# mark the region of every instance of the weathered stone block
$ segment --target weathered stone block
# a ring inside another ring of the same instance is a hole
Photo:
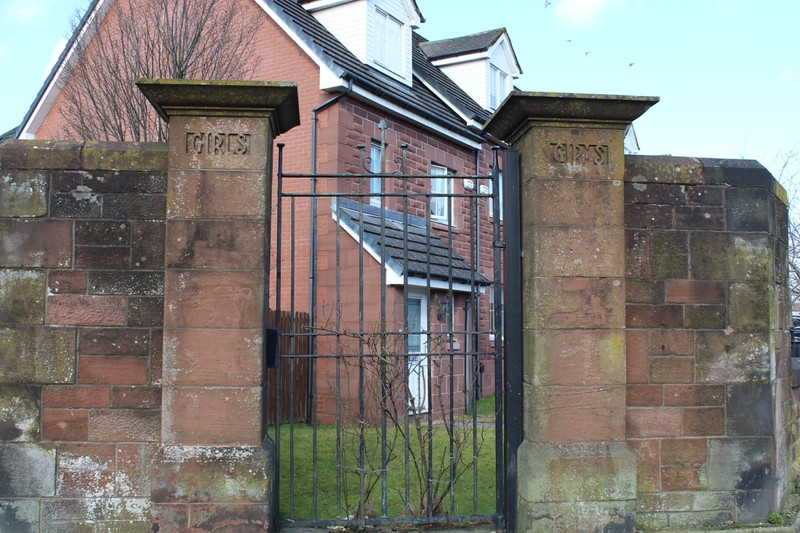
[[[684,466],[687,465],[700,465],[707,462],[707,440],[694,438],[682,439],[665,439],[661,441],[661,464],[666,465]]]
[[[161,413],[156,410],[130,409],[93,410],[89,417],[90,422],[89,439],[98,442],[156,442],[160,441],[161,423]]]
[[[569,386],[532,387],[526,384],[524,388],[524,433],[539,442],[586,442],[611,441],[621,438],[625,432],[625,386],[602,385],[593,387]]]
[[[626,388],[626,406],[631,407],[651,407],[663,405],[663,387],[659,385],[628,385]]]
[[[68,221],[44,220],[27,221],[17,220],[0,220],[0,234],[4,235],[0,243],[0,267],[43,268],[66,268],[72,266],[72,223]]]
[[[88,440],[88,411],[76,409],[44,409],[42,413],[42,437],[47,440],[62,441],[84,441]]]
[[[652,255],[650,258],[651,271],[653,279],[671,279],[688,277],[688,262],[689,257],[686,255]]]
[[[163,382],[168,385],[189,386],[259,386],[262,381],[262,350],[263,334],[261,330],[214,330],[191,329],[187,330],[171,330],[166,333],[164,343],[164,355],[167,371]]]
[[[665,387],[664,394],[665,405],[678,406],[723,406],[725,397],[723,385],[670,385]]]
[[[525,373],[525,381],[537,385],[583,385],[624,384],[625,364],[625,335],[623,330],[526,330],[522,333],[526,336],[525,346],[531,347],[525,351],[523,368]]]
[[[149,222],[135,221],[132,226],[132,246],[131,250],[132,258],[132,268],[138,270],[163,270],[164,266],[165,248],[165,226],[163,222]]]
[[[66,295],[62,296],[50,296],[47,301],[47,324],[97,326],[119,326],[125,324],[125,298],[116,296],[91,296]]]
[[[163,298],[151,297],[129,297],[128,314],[128,325],[135,327],[161,327],[163,324]]]
[[[690,356],[694,355],[694,332],[680,329],[656,329],[647,332],[647,353],[651,355],[664,356],[669,355],[686,356]]]
[[[171,268],[225,268],[247,270],[262,270],[264,263],[264,221],[238,220],[240,221],[173,221],[169,224],[167,233],[166,258],[167,266]]]
[[[0,500],[0,531],[12,533],[38,533],[40,530],[40,506],[37,500],[10,499],[8,500]]]
[[[38,442],[40,431],[39,415],[40,411],[40,400],[41,392],[39,388],[31,387],[4,386],[0,388],[0,442]]]
[[[683,318],[683,310],[682,306],[676,305],[651,305],[629,304],[626,307],[626,312],[625,316],[626,326],[630,328],[679,328],[684,325]]]
[[[13,139],[3,143],[0,149],[0,167],[6,169],[77,169],[81,167],[81,157],[80,150],[83,143],[45,140],[17,140]]]
[[[41,170],[11,170],[0,168],[0,188],[4,192],[0,197],[0,217],[41,217],[47,215],[47,198],[49,173]]]
[[[130,224],[126,221],[121,222],[117,221],[81,221],[76,223],[75,227],[76,239],[75,238],[76,245],[97,246],[125,246],[130,244],[131,238],[131,229]]]
[[[161,171],[166,170],[168,163],[168,157],[167,146],[163,143],[130,143],[103,141],[86,141],[82,150],[83,168],[102,170],[157,170]]]
[[[664,283],[659,281],[632,279],[626,279],[626,302],[630,303],[661,304],[665,303],[665,292]]]
[[[719,186],[689,186],[691,187],[686,187],[687,197],[690,204],[705,206],[722,206],[724,199],[724,188]]]
[[[634,500],[636,496],[636,456],[624,442],[606,442],[594,444],[579,443],[567,444],[534,443],[526,440],[521,446],[518,454],[519,492],[520,498],[529,502],[589,502]]]
[[[43,388],[42,395],[42,406],[45,408],[99,408],[110,407],[110,389],[106,386],[52,386]]]
[[[671,528],[717,528],[734,523],[734,513],[729,511],[691,511],[687,512],[668,513],[669,519],[669,524]]]
[[[724,210],[721,208],[699,207],[678,207],[675,211],[675,227],[679,229],[684,229],[698,231],[698,230],[719,231],[725,229]]]
[[[164,289],[164,272],[123,272],[95,271],[88,274],[90,294],[106,295],[145,296],[162,296]]]
[[[729,305],[730,327],[740,331],[765,331],[775,327],[771,322],[771,307],[775,299],[775,292],[773,287],[765,283],[731,283],[730,288]]]
[[[629,440],[628,444],[637,457],[637,473],[636,475],[638,499],[641,503],[641,498],[648,493],[659,491],[661,486],[659,452],[659,440]]]
[[[150,499],[151,465],[159,447],[153,443],[143,444],[118,444],[114,445],[117,455],[117,489],[120,496],[127,497],[141,497]],[[162,531],[169,531],[168,528]]]
[[[167,272],[165,282],[165,305],[170,311],[165,317],[165,327],[258,328],[262,327],[262,296],[263,274],[259,272],[247,272],[229,271],[221,272],[187,271],[185,272]]]
[[[192,506],[190,526],[200,531],[234,531],[244,533],[258,533],[270,528],[269,505],[256,505],[225,504],[217,505]]]
[[[31,270],[22,270],[0,269],[0,324],[17,325],[25,326],[43,324],[45,308],[44,308],[46,289],[46,275],[43,271]]]
[[[147,356],[150,352],[150,331],[145,329],[121,328],[100,328],[98,329],[81,329],[79,337],[79,353],[87,355],[112,355]]]
[[[557,227],[542,227],[534,232],[527,232],[522,237],[523,241],[522,245],[524,250],[534,250],[530,255],[526,253],[523,259],[523,270],[531,275],[541,276],[608,277],[622,278],[624,274],[623,258],[625,251],[625,240],[623,228],[605,226],[599,227]]]
[[[212,172],[183,170],[170,172],[167,211],[170,218],[236,218],[263,219],[266,209],[266,176],[262,173],[222,172]]]
[[[627,228],[672,228],[674,222],[675,208],[670,206],[631,204],[625,206],[625,212],[624,223]]]
[[[150,513],[150,500],[142,498],[89,498],[75,499],[60,498],[43,500],[43,515],[54,521],[72,521],[87,520],[96,521],[119,520],[138,520],[149,519]]]
[[[153,504],[151,522],[153,531],[180,531],[181,528],[188,528],[190,509],[195,506],[187,504]]]
[[[528,210],[532,210],[532,217],[526,217],[526,225],[531,228],[533,224],[539,225],[606,226],[621,226],[623,222],[623,201],[620,189],[623,184],[619,181],[576,180],[558,179],[537,179],[528,187],[523,187],[522,205]]]
[[[666,289],[666,299],[668,303],[695,304],[722,304],[726,303],[726,294],[727,286],[725,282],[721,281],[683,280],[670,280],[665,283]]]
[[[700,279],[720,280],[769,281],[772,277],[772,252],[768,236],[756,234],[707,233],[700,232],[694,235],[691,241],[691,266],[693,277]]]
[[[523,279],[523,326],[538,329],[570,329],[583,328],[587,329],[622,328],[624,324],[625,302],[625,287],[622,279],[570,278],[537,278]]]
[[[714,490],[774,490],[776,477],[775,478],[773,451],[773,439],[769,437],[756,437],[740,438],[715,438],[709,439],[709,486]]]
[[[79,360],[78,382],[82,384],[137,384],[142,385],[149,383],[149,374],[148,361],[146,357],[124,357],[90,356],[82,355]]]
[[[166,197],[162,195],[140,195],[118,194],[108,194],[103,196],[103,207],[102,212],[104,217],[115,219],[164,219],[166,211]]]
[[[99,218],[102,213],[102,199],[100,195],[89,191],[79,190],[68,193],[52,193],[50,200],[50,216],[57,218]]]
[[[728,385],[726,397],[726,411],[727,435],[758,436],[768,436],[773,434],[773,404],[772,383],[742,383]]]
[[[722,305],[686,305],[684,312],[685,326],[690,329],[723,329],[728,323],[726,319],[726,306]]]
[[[764,522],[766,517],[771,513],[780,511],[780,504],[776,500],[776,495],[774,491],[751,490],[753,491],[737,491],[735,496],[737,507],[736,519],[738,524],[759,524]]]
[[[234,388],[168,387],[164,389],[163,404],[164,415],[163,426],[163,441],[172,444],[197,445],[252,446],[261,442],[261,387]],[[196,413],[204,413],[201,418],[196,417]]]
[[[165,446],[160,449],[154,458],[151,482],[151,498],[154,503],[175,503],[226,502],[239,503],[248,502],[267,503],[271,501],[271,479],[274,474],[271,470],[272,460],[271,451],[260,447],[199,447]]]
[[[140,169],[138,170],[108,170],[52,171],[52,178],[53,191],[68,192],[76,190],[82,190],[91,191],[97,194],[113,193],[118,194],[166,194],[166,170],[158,170]],[[133,151],[130,155],[136,155]]]
[[[723,408],[711,407],[696,408],[694,407],[684,407],[683,412],[684,436],[712,436],[725,434],[725,414]]]
[[[667,356],[665,357],[651,357],[649,364],[650,383],[661,384],[692,383],[694,380],[694,362],[691,358],[685,357],[679,357]]]
[[[674,437],[683,435],[682,418],[682,414],[681,409],[666,407],[653,407],[651,408],[632,408],[627,409],[626,418],[626,428],[627,436],[631,438]]]
[[[625,182],[652,182],[686,184],[704,184],[704,169],[701,160],[696,158],[664,156],[649,156],[627,155],[625,159]]]
[[[85,294],[87,287],[87,276],[85,271],[65,270],[57,271],[50,271],[49,275],[48,288],[52,294]]]
[[[9,329],[0,328],[0,366],[3,370],[0,374],[0,383],[19,384],[54,384],[74,382],[76,361],[76,336],[74,330],[66,328],[33,327],[19,328]]]
[[[662,490],[667,491],[678,491],[689,490],[694,491],[705,490],[707,487],[707,477],[705,464],[696,466],[666,466],[661,468]]]
[[[147,386],[114,386],[111,395],[111,407],[118,408],[143,409],[160,409],[162,396],[161,391],[161,387]]]
[[[11,443],[13,444],[0,444],[0,498],[40,497],[53,496],[55,493],[56,455],[54,450],[49,450],[34,444]]]
[[[767,381],[770,375],[770,363],[769,358],[770,342],[768,333],[744,333],[725,331],[698,331],[696,335],[696,368],[698,381],[702,383],[711,383],[722,384],[735,382]]]
[[[728,230],[733,231],[751,231],[774,232],[776,217],[774,198],[768,189],[752,187],[730,187],[725,190]]]

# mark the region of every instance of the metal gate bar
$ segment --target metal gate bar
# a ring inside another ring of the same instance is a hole
[[[439,177],[393,173],[303,175],[283,173],[283,147],[279,143],[274,302],[276,327],[288,341],[279,357],[289,361],[289,384],[296,383],[297,361],[308,360],[308,416],[298,421],[295,414],[296,391],[289,391],[290,413],[288,424],[277,417],[265,424],[267,433],[275,439],[277,460],[276,493],[287,492],[281,500],[279,523],[303,526],[352,526],[389,524],[502,522],[505,508],[503,353],[501,273],[504,247],[500,225],[500,182],[496,151],[492,176],[457,176],[476,184],[468,193],[434,193],[417,185]],[[492,198],[494,213],[492,281],[475,270],[482,252],[479,241],[481,216]],[[481,367],[494,362],[494,417],[488,420],[477,413]],[[491,510],[479,504],[481,475],[489,461],[494,468],[495,503]],[[306,271],[310,281],[309,326],[299,326],[297,300]],[[481,292],[494,289],[494,331],[482,326]],[[304,214],[319,213],[310,231],[320,229],[326,240],[303,234]],[[428,213],[443,200],[448,220],[435,228]],[[449,219],[460,204],[466,204],[465,224],[457,232]],[[411,323],[409,300],[411,294],[420,294],[418,325]],[[457,488],[470,480],[472,501],[465,505]],[[494,453],[486,459],[485,437],[494,428]],[[287,391],[271,390],[278,414]],[[353,292],[350,279],[342,276],[357,267],[358,290]],[[380,192],[362,189],[373,177],[381,180]],[[288,319],[280,308],[289,299],[288,328],[280,323]],[[301,343],[311,346],[311,355],[296,352]],[[410,381],[413,374],[422,384],[415,394]],[[275,389],[281,387],[281,364],[276,369]],[[379,274],[378,286],[368,285],[377,267]],[[459,247],[468,250],[469,263],[455,251]],[[402,482],[395,481],[396,465],[402,465]],[[355,481],[358,485],[357,502],[349,491]],[[369,330],[368,321],[378,318],[377,330]],[[422,351],[411,353],[411,339]],[[481,184],[491,184],[491,192],[483,192]],[[400,285],[394,268],[403,271]],[[311,191],[301,186],[313,179]],[[327,185],[322,192],[316,191],[319,182]],[[368,315],[378,303],[377,317]],[[456,441],[458,435],[466,435],[467,442]],[[290,268],[288,286],[283,270]],[[355,385],[357,399],[349,394]]]

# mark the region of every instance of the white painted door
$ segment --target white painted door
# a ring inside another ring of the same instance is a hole
[[[423,294],[410,294],[407,301],[407,314],[406,321],[408,333],[407,338],[408,354],[408,365],[409,413],[420,413],[429,411],[428,385],[429,375],[429,357],[427,353],[427,297]]]

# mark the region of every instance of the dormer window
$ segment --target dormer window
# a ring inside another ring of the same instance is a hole
[[[374,20],[374,59],[377,64],[399,75],[403,76],[403,69],[404,59],[403,54],[404,48],[404,34],[402,22],[393,17],[380,9],[376,8]]]
[[[490,65],[490,97],[489,99],[490,109],[493,110],[497,108],[509,92],[507,87],[508,81],[508,75],[494,65]]]

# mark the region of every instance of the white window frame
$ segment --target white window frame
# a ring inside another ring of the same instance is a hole
[[[452,196],[453,192],[453,183],[452,174],[448,168],[438,165],[431,165],[431,176],[438,176],[431,178],[430,185],[430,190],[432,194],[442,194],[447,196],[430,196],[430,215],[432,220],[445,224],[454,225],[453,220],[453,214],[455,207]],[[450,209],[448,213],[448,201],[450,205]]]
[[[370,164],[369,171],[373,174],[380,174],[380,163],[381,147],[380,142],[372,141],[370,145]],[[370,193],[373,194],[382,192],[382,186],[383,178],[379,177],[370,177],[369,179]],[[378,196],[370,196],[370,204],[375,205],[380,205],[381,203],[382,197]]]
[[[507,92],[508,75],[503,71],[494,65],[490,64],[489,97],[490,95],[489,101],[490,109],[494,110],[498,107],[505,97]]]
[[[488,309],[489,313],[489,330],[490,332],[489,337],[490,341],[494,341],[496,337],[495,333],[496,329],[495,318],[495,311],[497,303],[495,297],[496,292],[495,291],[496,287],[493,283],[487,290],[489,301]],[[501,320],[499,332],[500,338],[503,339],[503,330],[504,326],[503,322],[504,318],[501,311]]]
[[[404,76],[405,50],[404,42],[405,38],[404,26],[402,22],[377,7],[374,12],[373,37],[373,55],[375,63],[388,70],[402,77]]]

